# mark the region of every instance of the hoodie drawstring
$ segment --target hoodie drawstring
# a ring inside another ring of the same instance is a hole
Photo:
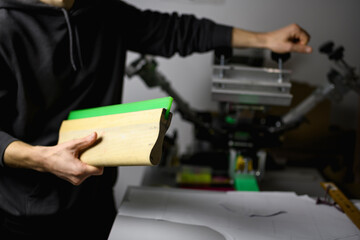
[[[69,34],[70,58],[71,64],[75,72],[78,69],[75,60],[74,48],[73,31],[72,26],[70,20],[68,12],[66,9],[62,8],[62,12],[63,12]],[[79,38],[76,27],[75,28],[75,34],[76,42],[77,52],[79,59],[80,67],[84,66],[83,65],[83,64],[81,56],[81,51],[79,42]]]
[[[77,26],[75,24],[75,36],[77,47],[77,52],[79,60],[80,66],[80,68],[83,68],[83,62],[81,52],[80,44],[79,35],[77,30]]]

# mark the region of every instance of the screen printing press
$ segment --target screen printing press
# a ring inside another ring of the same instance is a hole
[[[140,57],[127,66],[126,73],[127,77],[139,76],[149,88],[159,87],[168,95],[173,97],[176,107],[173,113],[179,113],[183,119],[193,124],[194,130],[194,149],[180,158],[180,164],[187,165],[209,167],[222,172],[219,177],[229,178],[234,183],[234,188],[241,191],[258,190],[257,183],[263,180],[268,160],[272,158],[270,149],[279,149],[283,146],[285,133],[294,130],[307,121],[307,114],[323,101],[328,99],[335,103],[340,102],[344,95],[352,91],[360,94],[360,79],[353,68],[344,59],[344,50],[343,46],[335,47],[334,42],[327,42],[319,48],[320,53],[325,54],[333,64],[327,76],[328,82],[322,86],[318,86],[308,95],[297,104],[291,105],[293,100],[291,76],[292,70],[284,69],[283,64],[290,58],[290,54],[281,54],[271,53],[271,59],[277,63],[278,67],[274,68],[266,66],[264,53],[256,50],[244,55],[243,50],[229,49],[220,49],[215,51],[211,77],[211,100],[218,104],[218,111],[201,111],[193,109],[175,89],[171,87],[171,82],[158,69],[158,64],[154,57],[146,55]],[[168,148],[164,153],[163,165],[170,166],[177,157],[172,155],[176,150],[176,131],[172,137],[166,138]],[[275,107],[288,107],[284,114],[273,114],[270,110]]]
[[[266,154],[264,150],[276,146],[284,132],[298,127],[305,119],[305,115],[324,99],[339,100],[350,91],[360,92],[360,80],[353,69],[343,59],[343,47],[334,48],[334,44],[330,42],[320,47],[319,51],[327,55],[335,64],[328,74],[328,83],[317,88],[301,102],[284,115],[273,118],[266,115],[269,106],[288,106],[292,100],[290,76],[291,71],[282,68],[283,63],[289,56],[272,54],[272,58],[278,62],[279,69],[272,69],[259,66],[241,66],[226,60],[226,54],[219,54],[215,59],[213,67],[211,95],[213,100],[219,102],[219,112],[215,116],[192,109],[171,86],[164,75],[157,71],[157,63],[152,56],[142,56],[127,67],[126,72],[128,78],[138,74],[150,88],[160,86],[168,95],[173,97],[178,111],[184,119],[194,123],[196,141],[209,143],[212,149],[222,150],[225,154],[224,162],[230,162],[225,168],[237,191],[215,191],[184,189],[165,187],[128,187],[114,222],[109,239],[176,240],[190,239],[205,240],[230,240],[251,239],[264,240],[293,239],[330,240],[334,239],[360,240],[360,231],[358,227],[360,223],[359,206],[350,208],[356,212],[355,218],[349,218],[346,209],[342,211],[335,205],[325,201],[318,201],[306,195],[298,195],[292,191],[276,192],[261,191],[257,188],[244,188],[244,176],[250,176],[256,182],[261,181],[264,175]],[[244,113],[253,113],[251,120],[243,117]],[[185,157],[180,163],[187,164]],[[211,152],[205,156],[213,156]],[[240,184],[236,185],[237,179]]]

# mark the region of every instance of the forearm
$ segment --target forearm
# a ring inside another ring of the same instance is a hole
[[[77,139],[64,143],[53,146],[32,146],[20,141],[15,141],[9,144],[4,153],[4,163],[7,167],[31,169],[42,172],[48,172],[70,182],[75,185],[79,185],[87,178],[93,175],[101,175],[103,172],[103,167],[96,167],[85,164],[79,159],[80,153],[94,144],[97,138],[97,134],[94,133],[81,139]]]
[[[232,47],[239,48],[265,48],[267,47],[266,42],[266,34],[264,33],[253,32],[244,30],[237,28],[233,28],[232,37]]]
[[[32,146],[21,141],[15,141],[10,143],[6,149],[4,153],[4,164],[9,167],[18,168],[26,168],[35,170],[40,171],[45,171],[44,166],[45,161],[43,157],[44,153],[41,148],[42,147]]]

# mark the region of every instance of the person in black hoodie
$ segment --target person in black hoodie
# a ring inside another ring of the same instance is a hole
[[[80,151],[93,145],[97,137],[96,132],[84,138],[57,145],[59,126],[71,110],[102,106],[121,103],[121,98],[126,50],[166,57],[170,57],[177,53],[183,57],[195,52],[205,52],[220,47],[244,47],[267,48],[279,53],[293,51],[307,53],[313,50],[307,44],[310,36],[295,23],[281,29],[265,33],[256,33],[218,24],[208,19],[198,19],[191,15],[184,15],[161,13],[153,11],[142,11],[119,0],[0,0],[0,107],[1,111],[0,124],[0,239],[36,238],[41,239],[106,239],[111,228],[116,212],[112,191],[118,169],[89,166],[78,159]]]

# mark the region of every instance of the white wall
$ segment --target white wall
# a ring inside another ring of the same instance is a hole
[[[168,12],[176,11],[180,13],[191,13],[199,17],[210,18],[218,22],[254,31],[266,31],[273,30],[294,22],[299,24],[311,34],[311,40],[310,44],[315,50],[311,55],[293,54],[291,60],[286,63],[285,67],[293,70],[293,79],[321,86],[327,82],[326,75],[331,65],[326,57],[318,53],[318,47],[326,41],[330,40],[345,47],[345,58],[350,65],[357,67],[359,74],[360,64],[360,0],[348,0],[342,1],[332,0],[238,0],[127,0],[125,1],[142,9],[153,9]],[[172,86],[196,109],[215,110],[217,105],[210,98],[210,86],[212,53],[196,54],[186,58],[175,57],[168,59],[158,58],[159,68],[171,82]],[[338,124],[346,128],[355,128],[357,112],[357,94],[348,94],[342,103],[333,107],[331,119],[333,123]],[[148,89],[139,78],[125,79],[125,84],[123,102],[129,102],[167,96],[158,89]],[[184,152],[192,142],[192,128],[190,124],[181,120],[176,114],[169,131],[172,132],[174,128],[179,130],[179,137],[180,151]],[[144,168],[121,168],[119,181],[117,190],[118,196],[122,196],[122,192],[127,184],[139,184]],[[133,53],[128,53],[128,62],[138,56]],[[132,179],[128,180],[125,175],[131,175]]]

